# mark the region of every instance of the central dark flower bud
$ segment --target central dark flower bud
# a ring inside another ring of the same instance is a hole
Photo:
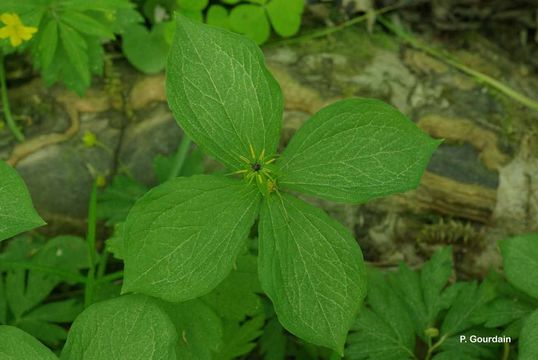
[[[261,170],[262,166],[262,165],[257,162],[252,164],[251,165],[252,170],[257,172],[257,171]]]

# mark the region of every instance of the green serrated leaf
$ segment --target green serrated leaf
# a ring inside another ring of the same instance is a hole
[[[311,343],[328,347],[342,354],[346,336],[366,294],[366,275],[361,250],[346,228],[331,218],[323,211],[284,193],[281,197],[274,195],[263,204],[260,214],[259,233],[259,274],[262,287],[273,303],[280,322],[291,333]]]
[[[520,236],[505,240],[499,242],[503,258],[504,267],[507,279],[512,284],[517,288],[523,291],[534,298],[538,299],[538,278],[535,276],[529,276],[529,274],[538,274],[538,234],[534,233]]]
[[[296,34],[299,30],[301,23],[301,19],[304,6],[304,0],[272,0],[266,7],[267,12],[272,25],[276,33],[284,37],[288,37]]]
[[[427,326],[433,326],[440,311],[445,309],[448,305],[443,300],[442,291],[447,285],[449,279],[453,272],[452,265],[452,247],[445,247],[435,253],[429,261],[425,263],[420,273],[420,280],[423,291],[423,295],[426,308],[427,322]]]
[[[10,243],[10,247],[18,245],[21,249],[7,259],[11,260],[25,261],[40,266],[45,266],[75,273],[79,270],[88,267],[87,252],[87,246],[82,239],[72,236],[59,236],[48,241],[41,247],[32,243],[31,239],[24,238],[16,239]],[[45,299],[50,293],[63,279],[57,276],[34,270],[29,271],[23,270],[8,271],[6,278],[6,290],[9,306],[16,319],[22,318],[25,313],[29,311]]]
[[[65,360],[88,359],[108,359],[112,360],[135,359],[165,359],[176,360],[175,347],[178,337],[173,324],[165,312],[158,305],[157,300],[141,295],[129,295],[93,304],[77,317],[70,330],[65,346],[62,351],[61,358]]]
[[[459,291],[457,296],[454,300],[446,315],[441,327],[441,336],[448,337],[459,333],[468,329],[476,324],[475,316],[481,308],[495,297],[495,290],[490,282],[485,281],[478,286],[476,282],[468,283],[460,283]]]
[[[481,322],[483,322],[485,327],[490,328],[495,328],[507,325],[531,313],[535,308],[535,307],[518,299],[510,299],[502,297],[494,300],[486,305],[478,311],[475,317]]]
[[[124,222],[129,211],[138,199],[148,191],[147,187],[128,176],[122,175],[116,175],[113,179],[110,185],[105,188],[98,196],[97,216],[101,219],[106,219],[106,223],[108,226]]]
[[[260,315],[241,323],[228,320],[224,322],[224,335],[223,344],[214,356],[214,360],[233,360],[250,353],[256,346],[256,340],[262,333],[262,329],[264,322],[264,315]]]
[[[51,20],[45,25],[43,30],[39,36],[38,48],[40,65],[43,69],[48,67],[51,63],[54,57],[57,48],[58,42],[58,24],[56,20]]]
[[[176,344],[176,355],[178,359],[185,360],[212,360],[212,353],[217,350],[221,346],[223,334],[223,326],[221,320],[212,309],[199,300],[192,300],[187,302],[175,303],[162,302],[161,306],[167,313],[174,324],[177,332],[179,336],[179,340]]]
[[[285,360],[286,356],[286,345],[287,339],[283,328],[276,317],[269,320],[264,329],[264,331],[260,339],[260,351],[263,355],[265,360]]]
[[[80,12],[67,12],[61,16],[61,21],[65,23],[75,29],[84,34],[97,37],[103,39],[113,39],[114,35],[112,31],[105,25],[91,17]]]
[[[22,179],[15,170],[4,162],[0,160],[0,241],[4,240],[25,231],[44,225],[45,223],[39,216],[33,207],[30,195]]]
[[[259,191],[253,186],[246,186],[243,182],[226,177],[203,175],[186,178],[177,178],[167,182],[151,190],[135,204],[128,216],[125,226],[125,275],[123,291],[135,291],[158,297],[168,301],[180,301],[192,299],[209,292],[228,275],[238,254],[244,245],[258,212],[260,197]]]
[[[257,270],[257,258],[251,255],[243,255],[238,257],[235,268],[226,279],[219,284],[214,290],[201,299],[210,305],[221,317],[232,320],[242,321],[248,316],[253,316],[259,313],[262,309],[261,299],[258,295],[261,291]]]
[[[402,299],[392,288],[379,271],[371,269],[369,273],[369,286],[367,302],[370,307],[362,310],[353,326],[353,330],[348,338],[346,350],[346,359],[356,360],[369,359],[374,353],[376,359],[391,360],[397,360],[414,359],[415,333],[412,320]]]
[[[83,86],[88,87],[90,83],[90,71],[88,62],[87,45],[83,37],[71,27],[65,24],[61,23],[59,25],[59,32],[63,47],[68,57],[70,62],[83,82]]]
[[[498,360],[499,358],[500,348],[501,344],[491,343],[474,343],[470,341],[461,341],[459,336],[465,336],[467,340],[473,335],[480,337],[491,337],[500,335],[498,329],[484,329],[479,327],[475,327],[467,331],[459,333],[455,336],[445,339],[439,349],[440,350],[439,354],[434,357],[434,359],[455,360]]]
[[[32,336],[17,328],[12,326],[8,326],[0,325],[0,358],[12,360],[56,360],[58,359],[51,351]]]
[[[270,26],[266,16],[264,8],[260,6],[251,4],[241,4],[232,9],[229,16],[229,21],[231,29],[238,33],[242,34],[256,42],[257,44],[261,44],[267,41],[270,35]]]
[[[361,203],[373,198],[406,191],[417,186],[428,162],[439,141],[432,139],[419,129],[414,123],[393,107],[379,100],[358,98],[339,101],[326,107],[318,112],[301,127],[291,140],[278,161],[281,171],[279,183],[282,188],[293,190],[335,201],[350,203]]]
[[[206,24],[221,27],[225,29],[230,29],[228,10],[224,7],[219,5],[211,5],[208,10],[206,16]]]
[[[150,32],[145,26],[138,24],[133,24],[127,28],[123,36],[122,49],[127,58],[132,65],[139,70],[148,74],[152,74],[160,72],[164,69],[170,46],[165,37],[165,31],[166,26],[163,22],[154,26]]]
[[[519,343],[519,360],[534,360],[538,358],[538,310],[536,310],[525,320],[524,325],[521,332]]]
[[[267,157],[274,155],[279,141],[283,104],[282,94],[278,85],[264,65],[263,55],[256,45],[243,37],[225,30],[196,23],[178,15],[177,22],[176,37],[171,49],[167,68],[167,91],[169,104],[177,121],[185,131],[202,149],[232,170],[238,170],[244,166],[240,156],[250,157],[249,144],[258,155],[264,150]]]

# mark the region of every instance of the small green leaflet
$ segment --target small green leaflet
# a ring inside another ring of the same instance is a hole
[[[0,241],[4,240],[25,231],[27,231],[45,224],[34,209],[30,195],[23,181],[14,169],[1,160],[0,163]]]
[[[15,327],[11,326],[0,325],[0,359],[19,360],[59,360],[51,351],[32,336]]]
[[[21,237],[11,240],[8,247],[0,256],[0,286],[5,292],[5,305],[4,316],[0,316],[0,323],[15,323],[19,327],[50,346],[57,346],[67,338],[67,331],[62,325],[73,321],[82,310],[82,304],[75,299],[71,299],[43,304],[43,302],[55,287],[65,280],[58,276],[36,270],[13,269],[6,272],[5,276],[1,276],[2,264],[8,265],[12,262],[27,263],[36,266],[41,266],[78,275],[78,270],[87,267],[87,246],[82,239],[71,236],[61,236],[49,240],[45,243],[34,240],[29,237]]]
[[[538,233],[532,234],[522,235],[510,239],[504,240],[499,243],[503,258],[505,272],[509,282],[522,291],[538,300],[538,276],[529,276],[529,274],[538,274]]]
[[[519,343],[519,360],[534,360],[538,358],[538,309],[525,320],[523,328],[521,332]]]
[[[369,307],[362,310],[357,319],[348,338],[348,343],[346,349],[346,358],[353,360],[371,359],[374,354],[376,359],[393,360],[415,359],[414,353],[415,345],[415,333],[412,320],[402,299],[392,288],[381,273],[376,270],[369,270],[369,285],[367,301]]]
[[[408,306],[409,311],[411,318],[415,324],[415,330],[419,337],[426,341],[424,330],[436,325],[439,312],[449,307],[454,297],[457,293],[456,288],[448,287],[446,290],[449,278],[452,273],[452,251],[451,247],[445,247],[436,252],[429,261],[424,264],[420,272],[412,271],[406,264],[401,264],[398,272],[388,277],[393,288]]]
[[[242,255],[238,257],[234,268],[227,278],[218,285],[212,292],[201,298],[204,302],[208,304],[222,317],[230,320],[243,321],[248,316],[253,316],[259,313],[262,309],[261,297],[257,293],[261,293],[261,289],[258,278],[257,267],[257,258],[252,255]]]
[[[125,275],[123,291],[135,291],[158,297],[168,301],[180,301],[192,299],[209,292],[228,275],[238,254],[242,250],[251,227],[258,213],[260,194],[255,186],[247,186],[239,180],[218,176],[200,175],[187,178],[177,178],[167,182],[151,190],[137,202],[130,212],[125,225]]]
[[[414,123],[393,107],[379,100],[356,98],[340,101],[323,108],[304,124],[293,137],[279,159],[278,164],[281,171],[279,182],[282,188],[293,190],[335,201],[350,203],[362,203],[370,199],[406,191],[416,187],[433,152],[441,141],[432,139],[419,129]]]
[[[264,66],[264,58],[260,50],[254,43],[226,30],[199,24],[178,14],[176,34],[168,59],[166,84],[169,105],[173,112],[175,118],[188,135],[205,151],[225,165],[229,170],[239,170],[242,166],[241,156],[250,157],[249,146],[250,144],[258,155],[264,150],[267,157],[274,155],[279,141],[283,109],[283,98],[278,84]]]
[[[260,339],[260,351],[264,356],[264,360],[284,360],[286,357],[286,348],[287,338],[284,330],[282,326],[276,317],[272,317],[267,323],[265,327],[262,335]]]
[[[262,314],[240,323],[230,320],[224,320],[224,333],[223,344],[213,358],[216,360],[234,360],[251,352],[256,346],[256,339],[261,335],[264,322],[264,316]]]
[[[64,348],[61,355],[61,360],[103,359],[112,360],[135,359],[176,360],[175,348],[178,337],[174,326],[165,311],[160,308],[156,300],[142,295],[129,295],[93,304],[77,317],[71,328]]]
[[[486,280],[478,286],[476,282],[464,283],[460,283],[458,295],[454,299],[449,309],[441,326],[440,332],[441,336],[448,337],[457,334],[470,328],[478,322],[475,317],[482,307],[484,306],[495,297],[495,289],[491,283]]]
[[[154,74],[160,72],[164,69],[170,45],[166,39],[165,33],[168,23],[159,23],[153,27],[150,32],[143,24],[133,24],[128,27],[123,35],[122,48],[123,52],[131,64],[137,69],[147,74]]]
[[[222,344],[223,330],[223,326],[221,320],[211,308],[198,299],[186,302],[176,303],[160,302],[160,306],[165,310],[174,324],[179,338],[176,344],[176,353],[177,359],[186,360],[213,360],[213,352],[217,351]]]
[[[301,24],[301,17],[304,6],[304,0],[272,0],[266,7],[267,13],[274,29],[277,34],[284,37],[292,36],[298,32]]]
[[[280,321],[287,330],[299,337],[312,343],[328,347],[342,354],[346,336],[366,294],[366,273],[360,249],[348,230],[331,218],[323,211],[287,194],[273,196],[263,203],[260,215],[259,230],[259,275],[263,290],[271,298]]]

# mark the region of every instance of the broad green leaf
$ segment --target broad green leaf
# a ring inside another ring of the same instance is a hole
[[[178,359],[185,360],[211,360],[213,352],[218,350],[222,343],[223,331],[223,326],[221,320],[212,309],[199,300],[195,299],[190,301],[179,303],[175,303],[161,302],[161,306],[167,313],[174,324],[177,332],[180,337],[176,345],[176,355]]]
[[[206,24],[221,27],[226,29],[230,28],[229,20],[228,11],[225,7],[218,5],[211,5],[208,10],[206,16]]]
[[[223,318],[239,321],[243,321],[248,316],[254,316],[262,310],[261,300],[257,293],[261,293],[261,289],[258,278],[257,267],[257,258],[251,255],[243,255],[238,257],[234,268],[227,278],[223,281],[212,291],[201,299],[212,307]]]
[[[256,346],[256,340],[261,335],[264,322],[264,315],[259,315],[242,323],[229,320],[224,320],[224,333],[223,344],[216,353],[214,357],[215,360],[234,360],[240,358],[244,355],[249,354]]]
[[[476,324],[475,316],[481,308],[495,297],[494,287],[487,281],[485,281],[478,286],[476,282],[468,283],[460,283],[460,288],[458,294],[448,311],[442,324],[440,334],[446,337],[459,333],[468,329]]]
[[[4,240],[25,231],[44,225],[45,223],[39,216],[33,207],[30,195],[23,181],[14,169],[1,160],[0,162],[0,241]]]
[[[287,194],[279,196],[274,195],[263,203],[260,215],[259,230],[259,274],[262,287],[273,303],[280,322],[288,331],[309,342],[331,348],[342,354],[346,335],[356,316],[366,292],[366,275],[361,251],[355,240],[344,226],[332,219],[323,211]]]
[[[414,359],[415,333],[412,320],[402,299],[392,288],[380,272],[372,269],[369,273],[369,285],[367,301],[369,307],[362,310],[353,326],[353,332],[349,335],[346,350],[346,357],[352,360],[371,359],[395,360]]]
[[[32,336],[17,328],[12,326],[8,326],[0,325],[0,359],[19,360],[53,360],[58,359],[51,351]]]
[[[60,22],[59,26],[60,38],[61,38],[63,47],[68,57],[70,62],[82,80],[84,85],[88,87],[90,83],[90,71],[88,61],[87,46],[86,42],[82,36],[70,26]]]
[[[39,59],[41,68],[47,68],[51,63],[54,57],[57,48],[58,42],[58,25],[57,21],[51,20],[45,26],[43,30],[39,36],[39,42],[37,46],[39,54]]]
[[[114,35],[110,29],[105,25],[91,17],[82,13],[73,11],[74,12],[67,12],[61,16],[61,21],[67,24],[80,32],[88,35],[97,37],[103,39],[113,39]]]
[[[66,360],[89,359],[105,359],[110,360],[137,359],[176,360],[175,347],[178,337],[173,324],[165,312],[158,305],[157,300],[141,295],[128,295],[105,301],[94,303],[78,316],[71,328],[65,346],[62,351],[61,359]]]
[[[428,162],[439,141],[432,139],[415,126],[415,124],[393,107],[379,100],[358,98],[339,101],[326,107],[318,112],[301,127],[291,140],[278,161],[281,170],[280,187],[336,201],[351,203],[361,203],[373,198],[401,192],[415,188],[418,184]]]
[[[537,310],[529,316],[525,321],[523,328],[521,332],[519,343],[519,360],[534,360],[538,358],[538,310]]]
[[[170,47],[165,37],[165,24],[161,23],[154,26],[150,32],[145,26],[138,24],[132,24],[123,35],[122,50],[131,64],[137,69],[145,73],[150,74],[161,72],[165,67],[167,57]]]
[[[151,190],[135,204],[128,216],[125,226],[125,274],[123,291],[135,291],[158,297],[171,302],[192,299],[207,293],[217,286],[229,273],[237,256],[244,246],[251,227],[258,213],[260,194],[255,186],[247,186],[242,182],[228,177],[202,175],[186,178],[176,178]]]
[[[230,13],[229,20],[231,29],[238,33],[242,34],[256,42],[257,44],[261,44],[267,41],[270,35],[270,26],[263,7],[251,4],[242,4],[233,8]]]
[[[262,53],[255,44],[241,36],[219,28],[196,23],[178,15],[176,35],[168,60],[167,71],[167,91],[169,104],[176,119],[188,135],[205,151],[232,170],[238,170],[244,166],[241,156],[250,158],[249,144],[259,156],[264,149],[267,157],[275,154],[279,139],[283,107],[283,99],[279,86],[265,67]]]
[[[304,0],[272,0],[266,7],[269,18],[276,33],[282,36],[287,37],[294,35],[298,32],[301,24],[301,18],[304,5]]]
[[[534,233],[515,237],[510,239],[504,240],[499,243],[503,258],[505,274],[509,282],[522,291],[535,298],[538,299],[538,277],[534,276],[529,276],[529,274],[538,274],[538,234]]]

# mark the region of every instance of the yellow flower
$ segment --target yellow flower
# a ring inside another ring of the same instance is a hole
[[[6,25],[0,29],[0,39],[4,39],[9,38],[12,46],[15,47],[19,46],[23,41],[27,41],[31,39],[34,33],[36,33],[38,29],[34,27],[28,27],[23,24],[20,19],[18,15],[13,13],[4,13],[0,15],[0,21]]]
[[[86,131],[82,138],[82,141],[86,147],[90,148],[95,146],[97,143],[97,139],[95,134],[89,131]]]

